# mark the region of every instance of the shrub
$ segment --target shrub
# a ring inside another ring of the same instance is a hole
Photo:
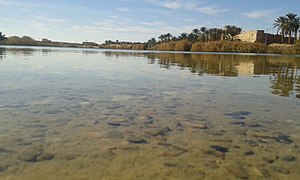
[[[171,42],[159,44],[160,45],[156,45],[155,49],[157,50],[166,51],[174,51],[175,49],[176,42],[175,41],[171,41]]]
[[[5,40],[5,44],[10,45],[37,45],[36,41],[30,37],[26,36],[20,37],[22,38],[15,36],[11,36],[13,37],[10,37]]]
[[[143,44],[135,44],[137,45],[133,45],[132,50],[145,50],[145,45]]]
[[[299,47],[296,45],[293,46],[289,45],[272,45],[268,47],[267,51],[268,53],[281,54],[300,54],[300,47]]]
[[[199,52],[203,51],[203,49],[204,43],[200,42],[197,42],[193,44],[191,48],[191,51],[195,52]]]
[[[186,40],[181,40],[183,41],[178,41],[175,46],[175,51],[190,51],[192,46],[192,43]]]
[[[263,44],[257,43],[248,43],[237,41],[213,41],[215,42],[203,43],[199,42],[193,44],[191,51],[195,51],[195,52],[199,51],[206,52],[229,52],[248,53],[263,53],[267,51],[267,46]]]

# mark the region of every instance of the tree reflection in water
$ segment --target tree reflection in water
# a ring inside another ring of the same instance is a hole
[[[287,97],[294,95],[298,98],[300,98],[300,58],[293,56],[283,56],[261,55],[249,55],[227,54],[216,54],[218,53],[210,54],[207,53],[203,54],[194,54],[172,53],[157,53],[146,51],[127,51],[103,50],[95,51],[97,50],[90,51],[88,50],[76,49],[76,52],[88,55],[92,53],[95,54],[103,54],[107,57],[111,57],[119,59],[126,57],[128,58],[137,57],[142,57],[147,58],[149,64],[153,64],[157,63],[162,68],[169,69],[173,67],[178,67],[182,70],[188,70],[192,73],[201,76],[205,75],[222,76],[234,77],[241,76],[247,76],[252,77],[264,75],[269,76],[270,82],[271,93],[277,95]],[[31,48],[0,48],[0,60],[6,57],[6,54],[30,56],[34,53],[39,53],[45,56],[51,51],[69,51],[65,49],[51,49],[43,48],[37,49]]]
[[[222,54],[192,54],[170,53],[140,53],[136,52],[132,53],[120,52],[105,52],[107,56],[142,56],[147,57],[150,64],[158,63],[161,68],[169,69],[175,66],[180,67],[181,70],[188,70],[192,73],[201,76],[206,74],[210,75],[219,76],[235,77],[240,76],[252,76],[252,77],[264,75],[269,75],[271,86],[271,93],[277,95],[288,97],[295,93],[297,98],[300,98],[300,58],[292,56],[255,55]]]
[[[2,61],[5,57],[6,53],[6,49],[4,48],[0,48],[0,61]]]

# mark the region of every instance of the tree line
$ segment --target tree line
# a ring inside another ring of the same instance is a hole
[[[235,36],[241,33],[242,29],[243,28],[231,25],[228,25],[223,28],[212,28],[202,27],[198,29],[198,28],[193,29],[190,33],[182,33],[178,36],[174,36],[170,33],[162,34],[158,37],[158,41],[154,38],[149,39],[146,44],[147,48],[151,48],[158,44],[167,42],[174,41],[186,40],[193,43],[198,42],[205,42],[207,43],[211,41],[230,40],[234,40],[234,36]]]

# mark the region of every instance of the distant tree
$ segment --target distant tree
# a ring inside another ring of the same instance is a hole
[[[167,42],[171,41],[173,37],[171,33],[166,33],[168,34],[163,34],[158,37],[161,41],[162,42]]]
[[[8,38],[4,37],[7,36],[1,32],[0,33],[0,43]]]
[[[195,28],[195,29],[192,30],[193,35],[194,33],[195,39],[195,40],[199,40],[201,35],[201,33],[200,29]]]
[[[171,41],[171,40],[173,37],[171,33],[167,33],[166,35],[165,33],[166,39],[168,42]]]
[[[172,36],[171,40],[174,41],[178,41],[179,40],[178,37],[174,36]]]
[[[225,33],[225,37],[226,35],[227,39],[232,40],[235,38],[233,37],[241,33],[242,29],[242,28],[236,26],[228,25],[224,27]]]
[[[148,40],[146,44],[146,47],[149,48],[153,48],[157,43],[156,39],[154,38],[152,38]]]
[[[113,44],[113,41],[111,40],[106,40],[105,43],[106,45]]]
[[[273,23],[273,28],[277,28],[277,35],[279,31],[281,34],[281,40],[283,44],[284,42],[284,38],[287,27],[287,18],[283,16],[281,16],[276,19],[274,25]]]
[[[208,40],[208,36],[207,38],[208,33],[208,29],[206,27],[202,27],[200,28],[201,36],[201,41],[203,42],[207,42]]]
[[[186,40],[188,37],[188,33],[181,33],[178,38],[180,40]]]
[[[217,41],[221,40],[222,36],[223,30],[218,28],[210,28],[212,29],[208,29],[209,39],[211,41]]]
[[[162,34],[157,38],[162,42],[166,41],[165,40],[165,36],[166,35]]]
[[[197,41],[197,35],[192,32],[193,33],[189,33],[187,37],[188,41],[194,42]]]
[[[294,22],[294,26],[293,26],[295,41],[294,41],[295,43],[298,38],[298,32],[300,28],[300,17],[296,17],[298,18],[295,18]]]
[[[293,13],[290,13],[286,14],[287,21],[286,30],[288,34],[289,40],[288,38],[288,43],[291,44],[292,32],[294,32],[296,24],[297,14]]]

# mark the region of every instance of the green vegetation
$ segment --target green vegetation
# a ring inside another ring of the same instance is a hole
[[[293,13],[289,13],[284,16],[281,16],[276,19],[273,27],[278,29],[277,33],[280,32],[282,39],[282,43],[284,43],[284,38],[287,34],[288,36],[288,43],[291,44],[292,42],[292,34],[294,34],[294,39],[297,40],[298,36],[298,32],[300,28],[300,19],[297,14]]]
[[[4,42],[3,41],[7,39],[5,36],[6,35],[1,33],[3,32],[0,32],[0,43]]]

